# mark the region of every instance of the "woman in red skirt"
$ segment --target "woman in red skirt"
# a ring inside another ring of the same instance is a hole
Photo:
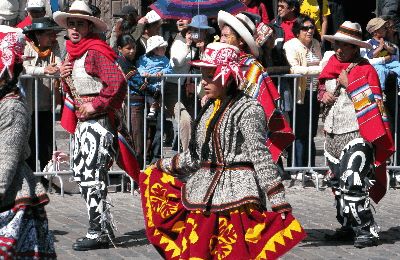
[[[192,65],[200,67],[202,75],[202,86],[209,100],[193,123],[192,139],[188,151],[178,154],[171,158],[159,160],[156,165],[149,168],[141,175],[140,184],[148,239],[165,259],[273,259],[282,255],[302,240],[306,235],[300,224],[291,214],[291,207],[285,198],[284,187],[277,173],[277,169],[271,158],[270,152],[265,144],[268,132],[263,109],[257,101],[246,95],[238,88],[241,82],[241,75],[238,61],[239,51],[236,47],[223,43],[212,43],[207,46],[202,60],[192,62]],[[269,201],[273,211],[267,211],[267,201]]]

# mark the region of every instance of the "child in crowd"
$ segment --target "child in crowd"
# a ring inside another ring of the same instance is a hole
[[[138,156],[139,163],[142,168],[143,160],[143,139],[144,113],[145,91],[146,85],[142,77],[135,66],[136,58],[135,60],[136,52],[136,40],[129,34],[123,34],[117,37],[116,44],[119,53],[117,61],[123,72],[127,81],[130,97],[130,101],[129,105],[130,109],[131,123],[132,138],[135,152]]]
[[[400,73],[399,50],[393,43],[389,42],[385,39],[387,31],[386,26],[386,21],[381,18],[372,18],[368,23],[366,29],[371,35],[372,39],[366,41],[371,44],[373,48],[367,53],[368,59],[372,59],[381,58],[382,62],[378,64],[374,64],[372,63],[378,74],[382,90],[385,90],[385,83],[387,76],[389,72],[395,72],[397,75],[397,85],[400,86]]]
[[[164,74],[172,73],[172,68],[170,64],[170,60],[165,56],[166,51],[167,43],[162,36],[156,35],[149,38],[147,42],[146,53],[139,58],[138,65],[138,70],[140,74],[146,77],[153,75],[160,77]],[[157,111],[160,106],[159,102],[161,90],[161,80],[153,77],[147,79],[148,84],[147,84],[145,89],[151,93],[152,93],[153,99],[148,116],[151,120],[156,118]]]

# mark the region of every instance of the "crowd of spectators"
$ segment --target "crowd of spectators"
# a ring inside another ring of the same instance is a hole
[[[318,82],[317,77],[335,47],[323,41],[321,37],[329,32],[334,32],[345,19],[343,0],[276,0],[277,15],[273,17],[267,7],[271,5],[259,0],[242,0],[247,8],[245,14],[254,20],[253,38],[257,38],[257,57],[270,75],[291,73],[305,75],[297,80],[289,79],[280,80],[279,89],[281,96],[280,107],[295,128],[296,138],[294,145],[295,157],[291,158],[292,152],[288,151],[288,166],[315,166],[315,144],[313,140],[317,133],[320,105],[316,94]],[[136,151],[141,163],[154,161],[160,156],[161,138],[161,112],[161,76],[169,73],[180,74],[197,73],[189,62],[200,58],[207,43],[221,39],[230,43],[235,36],[230,27],[222,28],[215,21],[200,13],[189,19],[169,21],[163,20],[156,12],[149,9],[142,16],[134,6],[124,6],[119,12],[114,14],[114,24],[106,38],[111,47],[119,54],[118,62],[128,81],[130,97],[131,130]],[[0,24],[23,27],[28,41],[25,56],[33,57],[24,63],[25,73],[33,75],[53,75],[58,73],[57,67],[64,57],[58,46],[63,45],[59,37],[57,45],[55,34],[59,32],[57,28],[45,30],[35,29],[35,25],[42,23],[51,23],[51,14],[55,8],[52,2],[39,0],[17,1],[7,0],[0,3]],[[370,61],[379,74],[382,91],[391,91],[400,84],[399,41],[398,7],[394,1],[378,1],[376,18],[372,19],[364,29],[369,35],[369,43],[373,45],[373,50],[361,50],[361,54]],[[173,123],[166,131],[168,140],[174,140],[174,149],[178,150],[179,145],[183,151],[188,149],[191,132],[191,123],[196,114],[195,107],[200,107],[201,93],[193,78],[187,77],[182,78],[166,77],[163,96],[166,117],[172,118]],[[49,103],[49,87],[46,79],[41,79],[39,86],[39,130],[46,135],[50,130],[45,122],[51,113],[51,107]],[[32,92],[33,82],[26,80],[21,82],[26,94],[33,104]],[[49,150],[39,150],[40,165],[42,169],[51,155]],[[148,121],[147,151],[143,151],[144,142],[143,129],[146,116]],[[149,103],[148,115],[144,116],[145,103],[145,95]],[[398,76],[393,86],[389,86],[391,75]],[[247,48],[247,52],[255,54],[252,46],[237,46]],[[198,91],[198,100],[194,100],[195,91]],[[311,152],[307,143],[311,137]],[[179,126],[180,140],[176,138]],[[47,43],[43,43],[45,37],[50,38]],[[178,88],[182,99],[178,100]],[[313,110],[308,109],[311,101]],[[31,149],[36,150],[32,142]]]

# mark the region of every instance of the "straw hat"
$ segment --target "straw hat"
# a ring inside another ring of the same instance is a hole
[[[337,32],[333,35],[325,35],[324,34],[323,39],[327,40],[333,43],[336,41],[340,41],[352,44],[358,46],[362,48],[366,48],[370,49],[373,47],[369,43],[362,41],[362,31],[361,26],[357,23],[353,23],[349,21],[345,21],[339,28]]]
[[[256,25],[249,16],[244,13],[240,13],[235,16],[227,12],[221,10],[218,14],[218,24],[221,30],[225,24],[231,26],[240,36],[247,44],[249,46],[250,50],[254,56],[259,57],[259,48],[256,43],[253,36],[256,30]]]
[[[72,4],[68,12],[64,12],[58,11],[53,14],[54,19],[57,24],[64,28],[67,28],[67,19],[70,18],[79,18],[87,20],[93,23],[94,27],[94,32],[98,32],[97,33],[106,31],[108,28],[107,24],[105,22],[98,18],[93,16],[93,13],[90,7],[85,2],[80,0],[75,0]]]

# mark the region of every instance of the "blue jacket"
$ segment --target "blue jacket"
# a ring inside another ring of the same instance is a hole
[[[169,74],[173,72],[172,68],[170,64],[170,60],[165,56],[158,56],[150,54],[151,55],[143,54],[139,59],[137,63],[138,70],[140,74],[147,73],[152,74],[156,74],[157,72],[161,72],[164,74]],[[147,88],[149,92],[153,93],[161,89],[161,79],[152,77],[154,78],[148,78],[148,84]]]
[[[130,105],[133,106],[138,106],[143,105],[143,102],[136,100],[135,101],[135,97],[143,97],[143,101],[144,99],[145,91],[140,90],[140,87],[144,84],[144,80],[141,76],[136,67],[134,63],[130,61],[120,54],[117,59],[117,62],[123,71],[125,76],[126,77],[129,90],[130,98],[131,96]],[[146,93],[149,94],[153,94],[151,93]]]

